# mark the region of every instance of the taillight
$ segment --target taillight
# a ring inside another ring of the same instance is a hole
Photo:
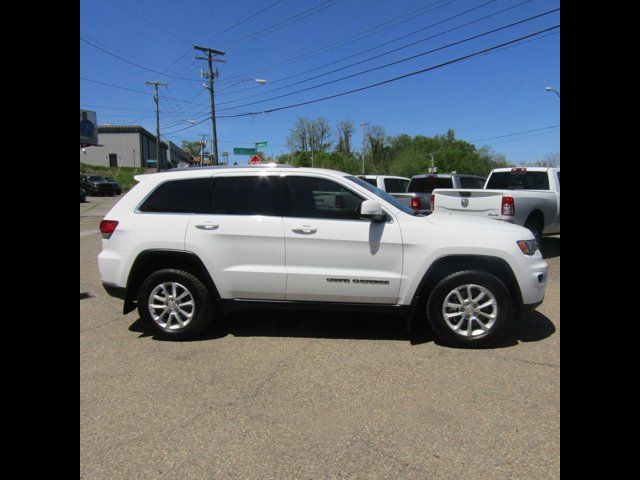
[[[119,222],[118,221],[110,220],[102,220],[100,224],[100,231],[102,235],[102,239],[103,238],[108,240],[115,230]]]
[[[431,197],[431,210],[434,210],[435,208],[435,194],[432,194]]]
[[[507,216],[511,216],[515,215],[515,204],[514,199],[513,197],[503,196],[502,199],[502,215]]]
[[[415,210],[420,210],[422,207],[420,198],[416,197],[412,197],[411,200],[411,208]]]

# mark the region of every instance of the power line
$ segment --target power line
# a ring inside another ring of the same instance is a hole
[[[440,47],[423,52],[392,62],[376,67],[368,69],[325,82],[284,94],[235,106],[219,110],[226,111],[266,102],[276,99],[282,98],[304,92],[341,81],[402,63],[419,57],[473,40],[533,20],[558,11],[561,9],[557,8],[543,13],[484,32]]]
[[[266,7],[251,15],[220,31],[210,35],[206,37],[199,43],[203,43],[214,36],[219,36],[228,31],[234,28],[264,12],[278,4],[284,0],[279,0],[272,3]],[[192,49],[189,49],[177,59],[177,60],[173,62],[165,69],[163,71],[167,71],[190,53]],[[181,70],[181,72],[184,72],[190,68],[198,62],[192,61],[187,67]]]
[[[441,0],[435,2],[411,11],[379,24],[343,38],[337,41],[275,63],[261,67],[256,70],[229,77],[220,83],[231,82],[243,77],[249,76],[253,74],[272,70],[317,56],[319,54],[328,52],[379,33],[394,27],[405,23],[457,1],[458,0],[447,0],[443,4]]]
[[[378,82],[354,89],[323,97],[261,111],[216,116],[216,118],[235,118],[249,116],[256,116],[261,114],[265,114],[315,103],[336,98],[398,81],[413,76],[443,68],[447,66],[465,61],[475,57],[499,50],[506,46],[515,44],[522,41],[559,28],[560,24],[553,26],[489,47],[477,51],[439,64],[414,71],[382,81]],[[193,125],[167,133],[170,134],[189,129],[200,123],[202,123],[208,119],[207,118]]]
[[[462,132],[501,122],[502,121],[517,117],[531,112],[552,106],[557,106],[557,102],[547,104],[530,109],[517,113],[513,114],[509,116],[494,120],[486,122],[462,129],[456,131],[458,132]]]
[[[249,98],[252,98],[288,88],[303,83],[350,68],[357,65],[385,56],[454,31],[486,19],[517,7],[533,0],[525,0],[525,1],[460,25],[450,29],[393,49],[336,69],[295,82],[291,83],[275,89],[270,89],[270,92],[262,92],[254,95],[219,103],[222,105],[235,102]],[[404,35],[393,40],[371,48],[329,63],[322,66],[312,68],[303,72],[269,82],[271,84],[325,67],[359,55],[366,52],[396,41],[407,36]],[[495,2],[497,0],[491,0],[483,4],[456,15],[452,16],[411,33],[410,35],[443,23],[470,12],[482,6]]]
[[[144,66],[126,59],[99,46],[84,38],[80,34],[80,40],[107,54],[124,62],[142,69],[148,71],[159,74],[165,76],[186,81],[192,81],[199,82],[199,79],[195,79],[183,77],[161,72],[161,71],[150,68]]]
[[[280,21],[254,33],[243,37],[235,41],[228,43],[228,47],[240,45],[264,35],[268,34],[292,24],[302,19],[326,9],[344,0],[326,0],[321,3],[305,10],[286,19]]]
[[[471,143],[478,142],[482,141],[508,137],[528,133],[551,129],[560,127],[560,124],[556,125],[550,126],[540,128],[517,132],[498,136],[488,137],[468,141]]]
[[[189,41],[177,35],[173,32],[159,25],[140,15],[135,12],[128,9],[110,0],[103,0],[110,4],[128,13],[157,28],[160,29],[176,38],[185,42]]]
[[[495,46],[486,48],[458,58],[429,67],[415,71],[386,80],[343,92],[315,99],[256,112],[251,112],[220,116],[218,118],[230,118],[246,116],[253,116],[261,114],[265,114],[306,105],[339,97],[358,92],[393,82],[416,75],[441,68],[453,64],[481,55],[485,54],[503,47],[535,36],[560,27],[558,23],[557,25],[505,42]]]
[[[86,81],[99,84],[129,91],[146,95],[154,95],[148,92],[137,90],[126,87],[92,79],[80,76],[80,80]],[[179,99],[174,97],[175,101],[187,103],[193,103],[187,100]],[[203,106],[203,104],[194,104],[199,106]]]

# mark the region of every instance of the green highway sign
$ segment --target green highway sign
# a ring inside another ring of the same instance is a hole
[[[266,148],[268,142],[266,141],[262,141],[264,142],[258,142],[254,145],[256,145],[256,148]]]
[[[256,149],[254,148],[236,148],[234,147],[233,151],[234,155],[255,155],[256,153]]]

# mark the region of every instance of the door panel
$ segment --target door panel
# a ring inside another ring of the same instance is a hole
[[[285,191],[289,192],[290,210],[283,220],[286,249],[287,284],[286,300],[396,304],[402,271],[402,240],[397,222],[390,217],[390,221],[383,223],[374,223],[359,219],[356,209],[365,198],[349,190],[347,185],[324,178],[290,174],[285,181]]]
[[[193,215],[187,228],[185,242],[187,247],[202,258],[214,281],[222,298],[281,300],[285,298],[286,275],[285,268],[285,248],[282,219],[279,206],[279,177],[257,174],[252,176],[245,173],[242,177],[231,174],[214,176],[209,213]]]

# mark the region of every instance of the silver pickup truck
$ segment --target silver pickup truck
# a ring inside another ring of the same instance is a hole
[[[484,187],[478,190],[464,188],[433,190],[435,205],[433,210],[454,213],[477,215],[517,224],[525,227],[532,231],[538,241],[542,235],[560,234],[560,169],[543,167],[511,167],[495,169],[491,172]]]
[[[447,174],[422,174],[413,176],[408,186],[406,193],[391,193],[391,195],[414,210],[431,210],[432,194],[434,189],[476,189],[483,188],[486,179],[481,176],[453,173]]]

